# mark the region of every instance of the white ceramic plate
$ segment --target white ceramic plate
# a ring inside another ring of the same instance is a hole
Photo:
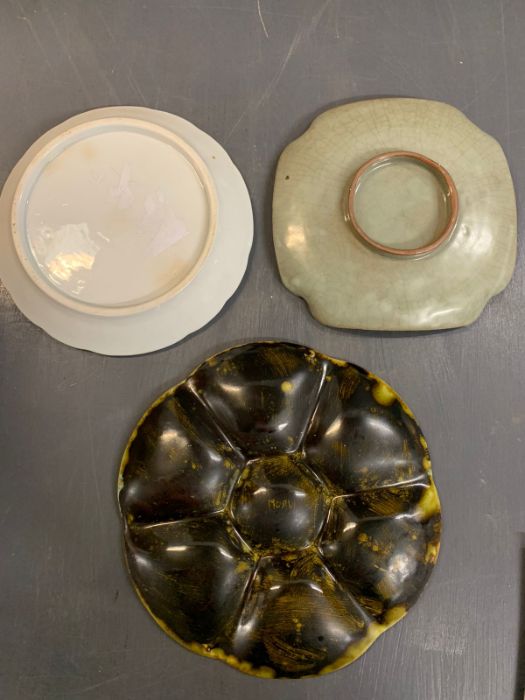
[[[249,196],[242,177],[221,146],[189,122],[168,113],[137,107],[110,107],[77,115],[43,135],[28,151],[10,174],[0,197],[0,275],[21,311],[55,338],[67,344],[105,354],[128,355],[152,351],[177,342],[212,319],[237,288],[245,272],[253,237],[253,219]]]

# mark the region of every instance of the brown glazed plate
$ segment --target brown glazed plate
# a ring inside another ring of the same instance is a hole
[[[186,379],[160,396],[139,421],[126,447],[119,474],[119,495],[127,564],[137,595],[158,624],[184,647],[256,676],[298,678],[331,672],[357,659],[384,631],[400,619],[415,602],[433,569],[439,550],[440,507],[426,443],[410,409],[386,383],[361,368],[291,343],[260,342],[228,350],[204,362]]]

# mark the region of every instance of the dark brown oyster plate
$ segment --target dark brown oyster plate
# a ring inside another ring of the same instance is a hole
[[[439,551],[440,509],[426,443],[410,411],[389,386],[365,370],[298,345],[261,342],[234,348],[207,360],[184,381],[161,396],[145,414],[131,436],[122,461],[118,487],[127,562],[139,598],[162,628],[185,647],[257,676],[299,678],[333,671],[357,659],[381,633],[402,617],[417,598],[431,572]]]

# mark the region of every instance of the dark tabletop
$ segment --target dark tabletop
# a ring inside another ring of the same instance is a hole
[[[106,358],[59,344],[25,319],[0,287],[0,697],[5,698],[240,699],[457,700],[511,700],[520,696],[520,641],[525,510],[525,303],[522,254],[511,284],[470,328],[418,335],[347,332],[325,328],[311,318],[303,302],[285,290],[277,274],[271,235],[271,194],[276,160],[283,147],[323,110],[351,99],[391,95],[432,98],[452,103],[501,142],[509,159],[519,201],[525,184],[525,4],[519,0],[258,0],[0,0],[0,183],[32,141],[51,126],[78,112],[105,105],[144,105],[180,114],[208,132],[226,148],[246,179],[254,206],[255,242],[247,274],[238,293],[211,324],[179,344],[144,357]],[[256,679],[182,649],[154,624],[131,589],[122,561],[120,527],[115,494],[118,461],[131,428],[150,401],[208,356],[226,346],[260,338],[298,341],[370,369],[394,385],[415,412],[430,445],[445,525],[440,560],[417,606],[353,665],[318,680],[273,682]]]

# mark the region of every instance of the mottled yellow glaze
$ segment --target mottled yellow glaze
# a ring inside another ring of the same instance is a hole
[[[137,595],[144,607],[150,615],[166,634],[189,651],[196,653],[202,656],[222,661],[242,672],[258,677],[271,679],[276,675],[274,670],[265,666],[258,667],[254,667],[248,662],[239,660],[235,656],[227,654],[219,648],[207,649],[206,646],[194,642],[188,643],[174,633],[172,629],[160,618],[154,614],[144,598],[140,590],[133,581],[133,586]]]
[[[426,488],[417,508],[420,519],[427,520],[440,512],[440,504],[438,494],[432,479],[430,485]]]
[[[398,397],[396,393],[392,389],[392,388],[385,383],[378,379],[372,389],[372,393],[376,402],[384,406],[391,406]]]
[[[118,475],[119,501],[124,522],[127,562],[138,596],[161,628],[186,648],[257,677],[308,677],[338,669],[357,658],[414,603],[435,562],[439,549],[439,499],[431,476],[427,445],[409,411],[393,389],[379,378],[348,363],[293,344],[267,342],[231,349],[202,364],[184,381],[163,393],[141,417],[125,448]],[[414,573],[400,579],[399,572],[408,560]]]
[[[361,656],[373,643],[384,632],[405,616],[407,611],[404,606],[396,606],[388,611],[385,616],[385,624],[373,623],[369,626],[366,636],[354,645],[349,646],[344,655],[334,663],[326,667],[322,670],[320,675],[324,675],[331,672],[339,669],[351,663]]]

